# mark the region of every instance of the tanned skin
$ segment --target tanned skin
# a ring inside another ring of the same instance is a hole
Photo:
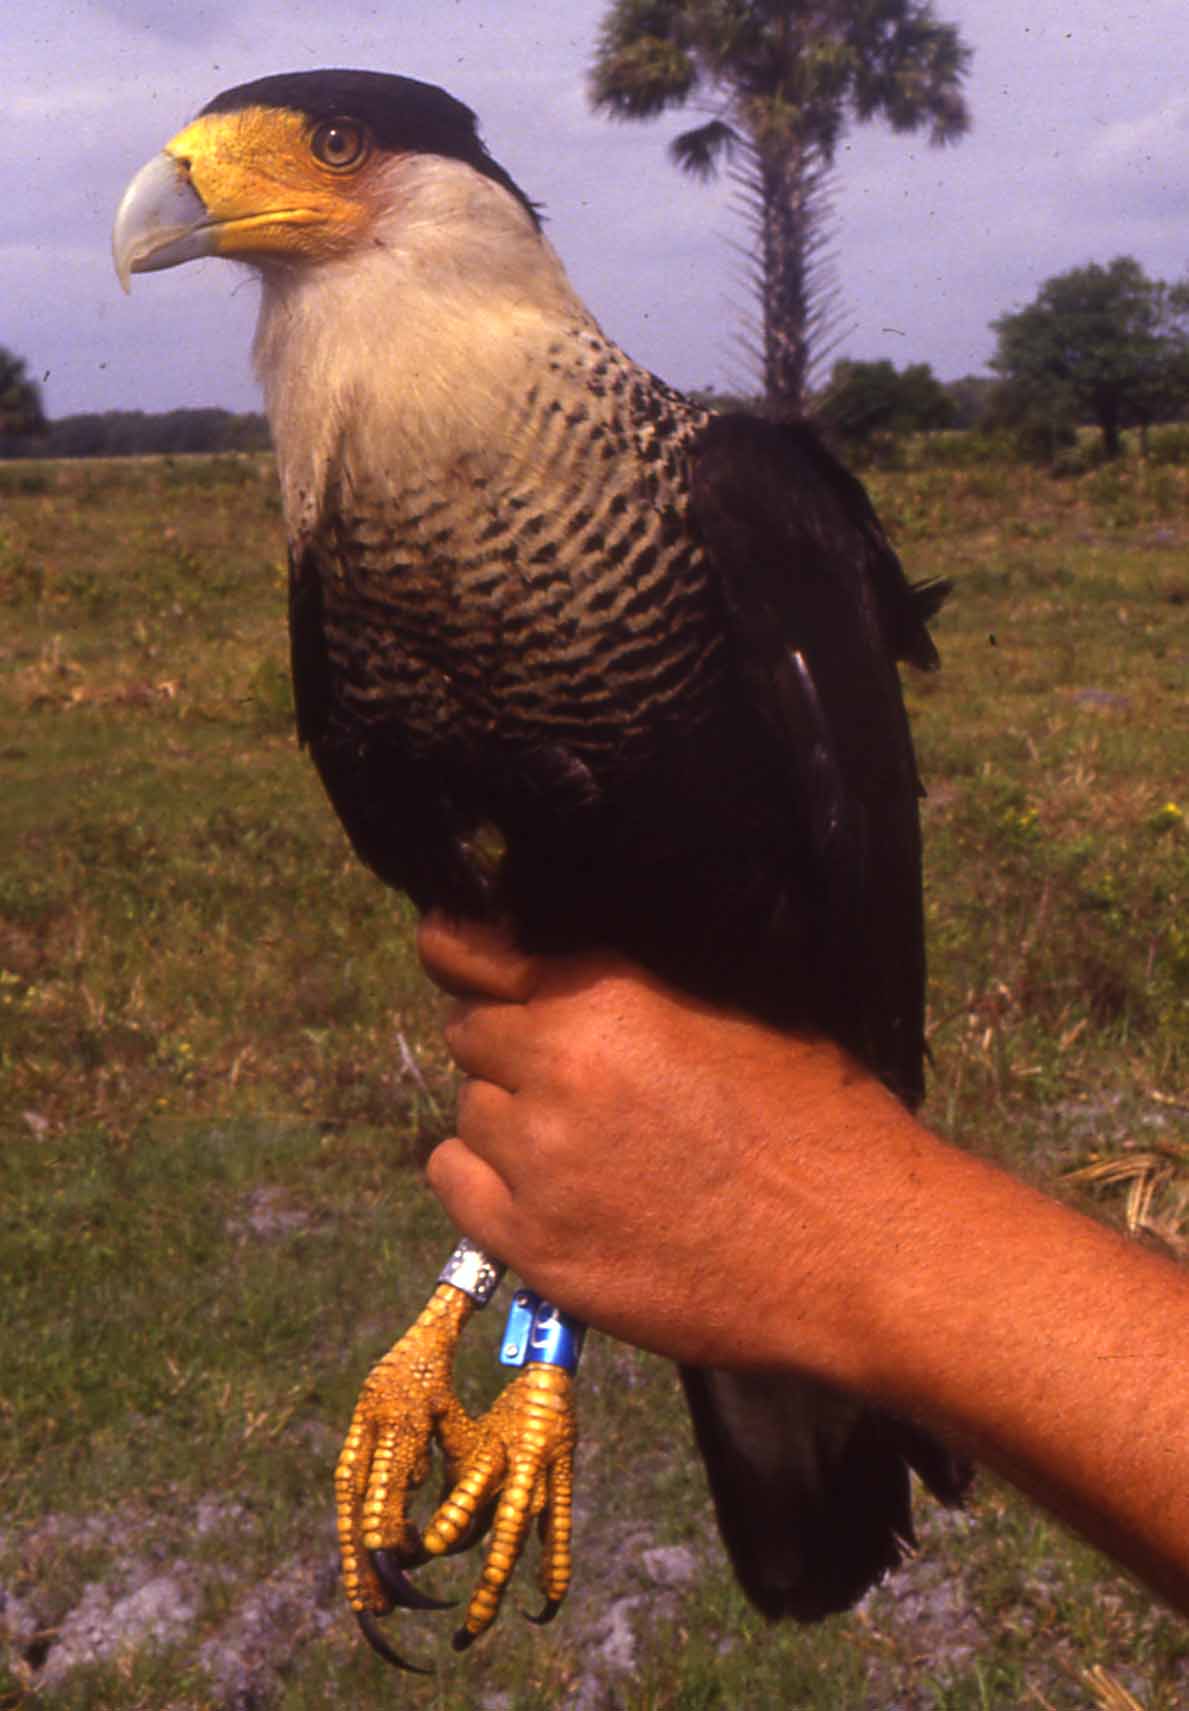
[[[1189,1279],[1182,1270],[937,1138],[830,1041],[784,1035],[744,1017],[708,1008],[613,957],[527,958],[496,931],[432,916],[421,926],[420,951],[428,974],[455,997],[446,1026],[447,1044],[465,1074],[456,1133],[430,1157],[428,1181],[459,1228],[566,1310],[631,1343],[696,1365],[800,1371],[847,1388],[938,1431],[999,1472],[1189,1615]]]

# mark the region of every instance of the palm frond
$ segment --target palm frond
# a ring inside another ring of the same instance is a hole
[[[723,159],[728,158],[741,140],[734,128],[722,120],[716,119],[678,135],[669,145],[670,156],[681,169],[704,182],[715,176]]]

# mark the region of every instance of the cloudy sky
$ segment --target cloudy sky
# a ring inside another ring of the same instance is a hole
[[[603,0],[134,0],[8,0],[0,32],[8,94],[0,118],[0,343],[22,354],[43,384],[48,412],[211,404],[250,409],[258,403],[248,357],[256,291],[247,272],[214,260],[138,279],[131,300],[119,293],[107,247],[113,212],[129,176],[217,91],[265,73],[338,64],[396,71],[443,84],[478,110],[490,149],[548,212],[550,234],[600,321],[632,354],[677,384],[747,388],[753,382],[739,338],[749,303],[732,243],[742,235],[726,186],[707,190],[687,183],[665,160],[664,138],[701,115],[654,126],[613,126],[588,114],[583,85]],[[849,355],[930,362],[943,379],[985,370],[993,346],[990,319],[1031,299],[1042,280],[1071,266],[1131,253],[1160,278],[1189,271],[1189,17],[1184,0],[937,0],[939,14],[958,23],[975,54],[968,92],[976,129],[961,145],[941,152],[874,127],[851,133],[840,152],[835,244]]]

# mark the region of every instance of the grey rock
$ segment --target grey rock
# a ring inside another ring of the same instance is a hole
[[[230,1232],[241,1237],[250,1236],[263,1241],[311,1231],[316,1227],[316,1219],[309,1211],[295,1204],[284,1187],[263,1186],[255,1189],[246,1197],[239,1215],[227,1221]]]
[[[677,1587],[691,1584],[699,1576],[700,1566],[694,1552],[684,1546],[658,1547],[643,1552],[640,1561],[645,1572],[652,1581],[660,1586]]]
[[[1099,709],[1115,709],[1122,710],[1129,709],[1131,705],[1130,697],[1116,692],[1095,688],[1086,688],[1071,692],[1071,698],[1075,705]]]
[[[180,1566],[177,1572],[157,1574],[123,1596],[115,1595],[107,1583],[94,1583],[87,1587],[78,1603],[60,1623],[57,1638],[48,1653],[38,1681],[42,1687],[59,1683],[77,1668],[147,1644],[168,1645],[180,1640],[192,1626],[197,1614],[196,1600],[179,1576],[184,1573]]]

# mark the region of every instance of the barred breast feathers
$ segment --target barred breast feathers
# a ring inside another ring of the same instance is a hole
[[[499,728],[509,736],[548,729],[583,748],[650,744],[657,719],[680,704],[690,718],[717,676],[721,638],[707,611],[704,562],[688,527],[688,448],[707,415],[638,367],[602,334],[524,209],[508,192],[455,161],[412,156],[393,163],[388,194],[395,212],[377,219],[374,249],[316,267],[266,273],[255,355],[275,433],[289,539],[298,557],[312,544],[336,573],[326,591],[325,625],[343,704],[362,722],[398,714],[410,730]]]

